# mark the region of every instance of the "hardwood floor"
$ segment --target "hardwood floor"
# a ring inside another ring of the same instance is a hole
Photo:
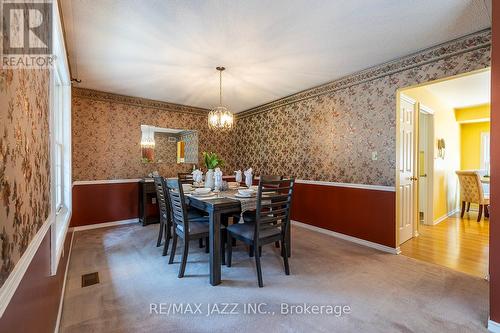
[[[434,226],[430,226],[422,224],[419,225],[419,236],[413,238],[401,245],[402,254],[412,258],[445,266],[458,271],[483,278],[487,276],[488,272],[489,240],[489,219],[482,219],[480,223],[476,222],[477,212],[471,209],[470,213],[465,213],[463,220],[460,218],[459,213]]]

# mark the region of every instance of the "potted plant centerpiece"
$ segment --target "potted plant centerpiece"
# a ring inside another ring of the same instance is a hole
[[[214,169],[218,167],[222,167],[224,165],[224,161],[215,153],[211,152],[203,152],[203,156],[205,165],[208,171],[207,172],[205,176],[205,187],[208,188],[214,188],[215,183],[214,180]]]

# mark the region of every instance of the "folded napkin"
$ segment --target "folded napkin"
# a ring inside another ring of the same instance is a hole
[[[201,183],[203,180],[203,172],[201,170],[197,169],[192,172],[193,177],[193,181],[197,183]]]
[[[242,172],[241,170],[237,170],[236,172],[235,170],[235,180],[236,182],[241,183],[242,179]]]
[[[223,174],[220,168],[215,168],[214,173],[215,188],[220,189],[222,185],[223,178]]]
[[[249,170],[244,171],[245,178],[245,182],[246,186],[250,188],[252,186],[253,182],[253,169],[251,168],[247,169]]]

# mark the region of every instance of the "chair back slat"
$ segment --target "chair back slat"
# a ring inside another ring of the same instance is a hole
[[[160,218],[164,220],[164,221],[168,220],[170,216],[170,212],[169,205],[167,198],[166,198],[164,181],[163,177],[158,176],[154,176],[156,177],[153,177],[157,198],[157,200],[159,208]]]
[[[172,212],[172,218],[174,223],[174,227],[180,226],[186,235],[189,231],[189,228],[187,214],[187,210],[181,179],[167,180],[166,185],[169,199]]]
[[[291,202],[292,200],[294,185],[295,181],[294,178],[286,179],[266,179],[261,177],[258,188],[257,199],[256,220],[254,234],[254,239],[258,241],[260,232],[267,229],[276,228],[280,228],[283,236],[285,235],[289,227]]]
[[[178,173],[178,178],[182,184],[193,184],[193,175],[190,173]]]

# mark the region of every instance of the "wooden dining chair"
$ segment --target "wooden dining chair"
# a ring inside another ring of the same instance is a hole
[[[178,178],[181,182],[183,184],[190,184],[192,185],[194,180],[193,177],[194,176],[190,173],[178,173]]]
[[[259,287],[263,287],[263,282],[260,258],[261,254],[261,246],[279,241],[281,245],[281,256],[283,257],[285,272],[289,276],[289,267],[287,251],[287,234],[290,222],[290,210],[295,180],[293,178],[284,180],[266,181],[260,180],[257,195],[257,201],[256,218],[255,223],[234,224],[227,227],[227,231],[228,237],[227,241],[228,251],[227,266],[230,267],[232,262],[232,239],[235,238],[254,248],[254,255],[256,263],[258,282]]]
[[[252,210],[253,211],[247,211],[243,213],[243,219],[245,223],[255,223],[256,216],[256,212]],[[283,176],[279,175],[261,175],[259,179],[259,181],[267,182],[272,181],[279,181],[283,179]],[[240,215],[235,214],[233,217],[233,221],[237,221],[240,219]],[[249,247],[249,256],[252,257],[254,252],[252,247]],[[279,242],[278,240],[275,244],[276,249],[280,247]]]
[[[158,237],[156,246],[159,247],[161,244],[163,237],[165,237],[165,242],[163,252],[163,257],[167,254],[169,242],[172,237],[171,229],[172,229],[171,215],[170,211],[169,204],[166,194],[164,181],[163,177],[155,176],[154,178],[153,176],[157,196],[158,208],[159,206],[160,225]]]
[[[166,183],[170,205],[172,210],[173,236],[172,247],[169,260],[169,264],[173,263],[175,256],[177,240],[180,236],[184,243],[180,269],[177,277],[181,278],[184,276],[189,250],[189,242],[192,240],[208,238],[209,236],[209,217],[205,217],[196,219],[191,219],[189,216],[181,181],[179,178],[177,181],[169,180]],[[225,264],[225,245],[226,236],[225,227],[221,224],[221,246],[222,264]]]
[[[484,193],[481,181],[481,177],[478,171],[455,171],[459,178],[460,188],[461,212],[461,218],[463,218],[466,208],[467,203],[467,211],[469,211],[470,205],[472,203],[478,204],[479,208],[477,222],[480,222],[482,217],[483,211],[484,210],[485,217],[489,217],[489,205],[490,203],[489,196],[484,194]]]

